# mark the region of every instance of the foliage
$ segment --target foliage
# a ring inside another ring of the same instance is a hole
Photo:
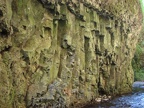
[[[140,57],[143,51],[142,50],[141,46],[138,44],[136,47],[136,51],[134,57],[132,61],[132,64],[134,71],[138,71],[140,68]]]
[[[134,76],[135,74],[135,79],[133,80],[138,81],[144,81],[144,70],[142,69],[140,70],[138,71],[140,72],[135,72],[135,73]]]
[[[140,36],[138,43],[136,47],[136,51],[134,57],[132,61],[132,65],[134,72],[134,77],[135,79],[133,80],[138,81],[139,80],[140,81],[144,80],[144,63],[143,65],[144,61],[144,58],[143,60],[144,56],[144,49],[143,51],[144,47],[144,21],[143,19],[143,23],[141,32],[139,38]],[[144,1],[142,0],[140,0],[142,12],[143,14],[143,18],[144,16]]]
[[[134,77],[135,79],[133,80],[138,81],[143,81],[144,79],[144,70],[142,65],[143,59],[142,60],[144,53],[143,48],[144,46],[143,45],[144,41],[140,41],[137,45],[136,47],[136,51],[134,57],[132,61],[132,65],[134,72]]]

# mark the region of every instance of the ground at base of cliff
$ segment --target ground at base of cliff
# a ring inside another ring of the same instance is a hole
[[[144,82],[142,81],[136,81],[135,83],[134,81],[132,88],[133,86],[133,93],[123,95],[119,97],[115,97],[115,98],[109,101],[105,102],[103,102],[96,104],[86,106],[83,108],[143,108],[144,106],[144,102],[143,104],[144,98]]]

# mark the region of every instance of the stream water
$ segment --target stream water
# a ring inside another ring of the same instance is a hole
[[[104,102],[94,105],[87,106],[86,108],[144,108],[144,82],[135,82],[133,85],[134,91],[133,89],[133,93],[121,96],[122,97],[118,97],[107,102]]]

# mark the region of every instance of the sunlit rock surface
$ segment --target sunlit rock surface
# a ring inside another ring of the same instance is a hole
[[[115,95],[130,92],[133,80],[133,73],[131,65],[131,60],[133,56],[139,33],[141,26],[141,20],[142,18],[140,9],[140,5],[137,0],[63,0],[0,0],[0,108],[42,108],[51,106],[55,108],[74,107],[88,102],[95,99],[101,95]]]

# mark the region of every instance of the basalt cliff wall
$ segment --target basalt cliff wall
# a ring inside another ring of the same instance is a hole
[[[131,66],[131,62],[141,27],[141,20],[142,18],[140,10],[140,5],[138,0],[0,0],[0,108],[42,108],[51,107],[55,108],[74,107],[80,104],[87,103],[92,100],[101,95],[114,95],[126,93],[131,91],[131,86],[133,82],[133,71]]]

